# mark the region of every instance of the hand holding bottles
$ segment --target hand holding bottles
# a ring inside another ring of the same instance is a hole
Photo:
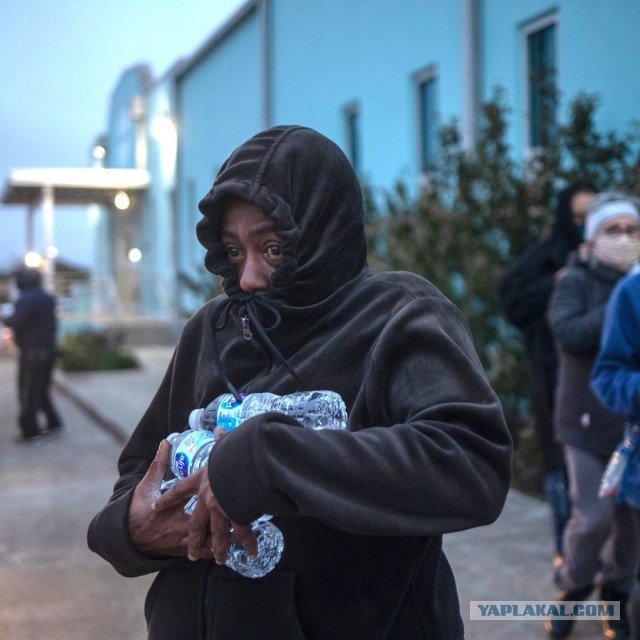
[[[190,516],[183,511],[184,500],[177,500],[158,511],[153,506],[160,497],[161,483],[169,462],[170,446],[167,441],[163,440],[153,461],[144,476],[134,489],[128,512],[128,528],[130,539],[135,548],[144,556],[153,557],[172,557],[186,555],[185,541],[188,536]],[[206,546],[201,556],[212,559],[213,555]]]
[[[256,536],[258,549],[257,555],[252,557],[248,554],[246,546],[241,540],[236,540],[228,546],[225,564],[242,575],[253,578],[262,577],[272,570],[280,559],[284,547],[281,531],[269,521],[270,516],[263,516],[251,524],[251,529]],[[206,471],[209,455],[215,443],[214,437],[211,431],[189,429],[181,433],[172,433],[167,439],[171,445],[170,466],[177,479],[182,480],[195,474],[202,469]],[[197,498],[194,494],[185,507],[186,513],[193,514]],[[235,532],[226,528],[220,535],[225,537],[228,544],[228,535]],[[199,559],[191,556],[194,552],[190,543],[190,559]],[[194,548],[199,548],[197,541]]]
[[[243,549],[248,549],[253,559],[257,553],[257,538],[250,526],[240,525],[231,521],[218,503],[208,479],[207,469],[201,470],[177,482],[170,491],[157,498],[152,505],[152,513],[161,517],[164,512],[174,513],[177,507],[189,523],[187,528],[183,530],[179,552],[168,555],[183,555],[186,539],[188,558],[193,561],[204,559],[215,559],[218,564],[226,564],[231,554],[231,544],[240,544]],[[193,495],[198,495],[198,506],[189,517],[183,510],[183,504]],[[167,454],[170,448],[166,440],[163,444],[167,445]]]
[[[174,483],[190,476],[207,467],[210,452],[215,445],[214,428],[221,427],[228,431],[233,429],[249,418],[270,411],[282,413],[295,418],[307,429],[345,429],[347,417],[345,404],[339,394],[331,391],[304,391],[281,396],[269,393],[256,393],[243,396],[239,403],[232,394],[222,394],[205,408],[192,411],[189,418],[190,429],[180,433],[173,433],[167,438],[171,444],[170,465],[176,479],[163,483],[163,491]],[[250,525],[257,539],[258,552],[256,557],[249,556],[242,541],[235,541],[228,548],[225,564],[245,576],[254,578],[263,576],[274,568],[281,556],[284,547],[281,531],[269,521],[272,516],[264,515]],[[194,494],[185,507],[187,513],[193,513],[197,498]],[[226,541],[224,548],[228,542],[229,530],[225,529]],[[184,486],[177,491],[186,497]]]

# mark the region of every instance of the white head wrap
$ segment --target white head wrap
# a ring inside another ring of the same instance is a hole
[[[585,236],[586,240],[592,240],[595,236],[599,228],[608,220],[616,216],[627,216],[631,217],[638,223],[640,223],[640,214],[637,207],[629,200],[623,199],[600,203],[595,199],[587,215],[586,223]]]

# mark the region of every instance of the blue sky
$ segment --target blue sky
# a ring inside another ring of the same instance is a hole
[[[37,0],[3,2],[0,24],[0,190],[4,190],[11,168],[44,167],[83,167],[89,165],[92,142],[105,129],[110,95],[123,71],[139,63],[148,63],[155,77],[160,77],[176,60],[191,55],[245,0],[113,0],[97,3],[84,0],[60,0],[56,3]],[[56,208],[55,240],[61,258],[76,264],[89,264],[91,241],[86,209],[82,208]],[[26,246],[26,209],[20,205],[0,206],[0,270],[10,269],[23,254]]]

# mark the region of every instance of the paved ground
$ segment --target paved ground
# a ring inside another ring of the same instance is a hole
[[[55,397],[66,424],[66,432],[34,447],[14,444],[16,407],[15,396],[15,361],[9,355],[0,353],[0,402],[3,409],[0,419],[0,638],[8,640],[139,640],[146,637],[142,610],[145,594],[152,577],[126,579],[119,576],[105,562],[87,550],[85,539],[87,525],[109,496],[116,476],[116,460],[123,443],[156,391],[171,353],[164,347],[147,347],[136,350],[144,366],[138,371],[59,375]],[[512,490],[503,514],[494,525],[445,537],[445,547],[457,578],[463,616],[469,617],[469,600],[553,600],[550,558],[551,541],[547,508],[543,503]],[[529,640],[546,637],[540,621],[466,621],[467,639]],[[602,638],[597,622],[579,622],[571,638],[578,640]]]

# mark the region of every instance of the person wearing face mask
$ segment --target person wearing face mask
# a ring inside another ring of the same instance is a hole
[[[623,274],[627,274],[638,263],[640,256],[640,233],[638,229],[638,209],[632,200],[608,200],[603,197],[593,204],[602,203],[594,214],[589,217],[586,228],[587,237],[593,237],[592,254],[597,261]],[[596,233],[597,229],[608,220],[616,223],[608,223],[603,233]],[[616,195],[602,194],[615,199]]]
[[[610,456],[622,437],[623,421],[600,402],[590,389],[591,371],[598,351],[607,302],[616,284],[637,263],[640,256],[640,214],[634,202],[624,194],[609,192],[600,194],[594,199],[587,214],[586,227],[587,259],[574,261],[557,281],[549,305],[548,320],[557,344],[559,357],[558,380],[554,410],[554,432],[562,444],[568,472],[571,503],[571,514],[564,533],[564,558],[555,575],[559,601],[585,600],[597,585],[599,599],[621,602],[621,620],[603,620],[606,638],[628,638],[628,627],[624,607],[631,587],[637,552],[630,511],[627,506],[614,504],[612,498],[601,498],[597,496],[600,479]],[[553,638],[565,638],[573,627],[573,620],[546,621],[547,632]]]
[[[550,507],[554,534],[554,564],[561,562],[563,529],[569,516],[569,504],[565,466],[561,447],[554,438],[552,422],[554,389],[556,385],[557,357],[554,341],[546,321],[546,312],[555,281],[565,270],[568,257],[574,252],[582,254],[586,213],[596,193],[596,187],[588,181],[576,181],[558,193],[553,225],[549,234],[525,250],[500,282],[499,293],[505,317],[521,332],[526,355],[530,402],[537,442],[542,462],[544,495]]]

